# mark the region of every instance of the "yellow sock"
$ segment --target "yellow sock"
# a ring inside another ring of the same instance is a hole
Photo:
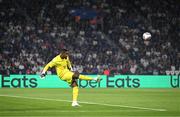
[[[79,79],[84,80],[93,80],[93,78],[83,75],[79,75]]]
[[[73,87],[73,101],[77,101],[78,95],[78,90],[79,92],[78,86],[74,86],[76,87]]]

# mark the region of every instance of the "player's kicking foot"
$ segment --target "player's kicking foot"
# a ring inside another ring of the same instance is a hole
[[[98,74],[96,78],[93,79],[96,80],[98,82],[102,81],[101,80],[101,76],[99,75]]]
[[[73,101],[72,103],[72,107],[79,107],[80,105],[76,102],[78,101]]]

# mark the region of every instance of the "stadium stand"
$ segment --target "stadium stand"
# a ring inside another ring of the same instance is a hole
[[[74,68],[81,73],[88,74],[103,74],[105,70],[110,70],[110,74],[166,74],[165,70],[180,70],[180,15],[178,10],[180,9],[180,1],[176,0],[167,0],[157,1],[151,0],[147,1],[141,0],[64,0],[34,0],[33,2],[30,0],[1,0],[0,3],[1,7],[0,8],[0,38],[0,73],[4,75],[15,74],[39,74],[45,64],[51,60],[54,56],[58,54],[61,48],[66,48],[70,50],[71,54],[71,58]],[[150,32],[152,35],[149,45],[145,45],[141,35],[145,32]],[[54,70],[49,72],[49,74],[53,74]]]

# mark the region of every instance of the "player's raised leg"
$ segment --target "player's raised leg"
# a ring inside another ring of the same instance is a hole
[[[74,72],[73,77],[73,78],[77,79],[86,80],[91,80],[100,81],[100,75],[98,75],[98,76],[94,78],[88,77],[89,76],[79,74],[79,72]]]

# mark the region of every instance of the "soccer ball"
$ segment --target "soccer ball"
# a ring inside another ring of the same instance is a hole
[[[149,32],[145,32],[144,34],[143,32],[143,38],[144,40],[148,40],[151,39],[151,34]]]

